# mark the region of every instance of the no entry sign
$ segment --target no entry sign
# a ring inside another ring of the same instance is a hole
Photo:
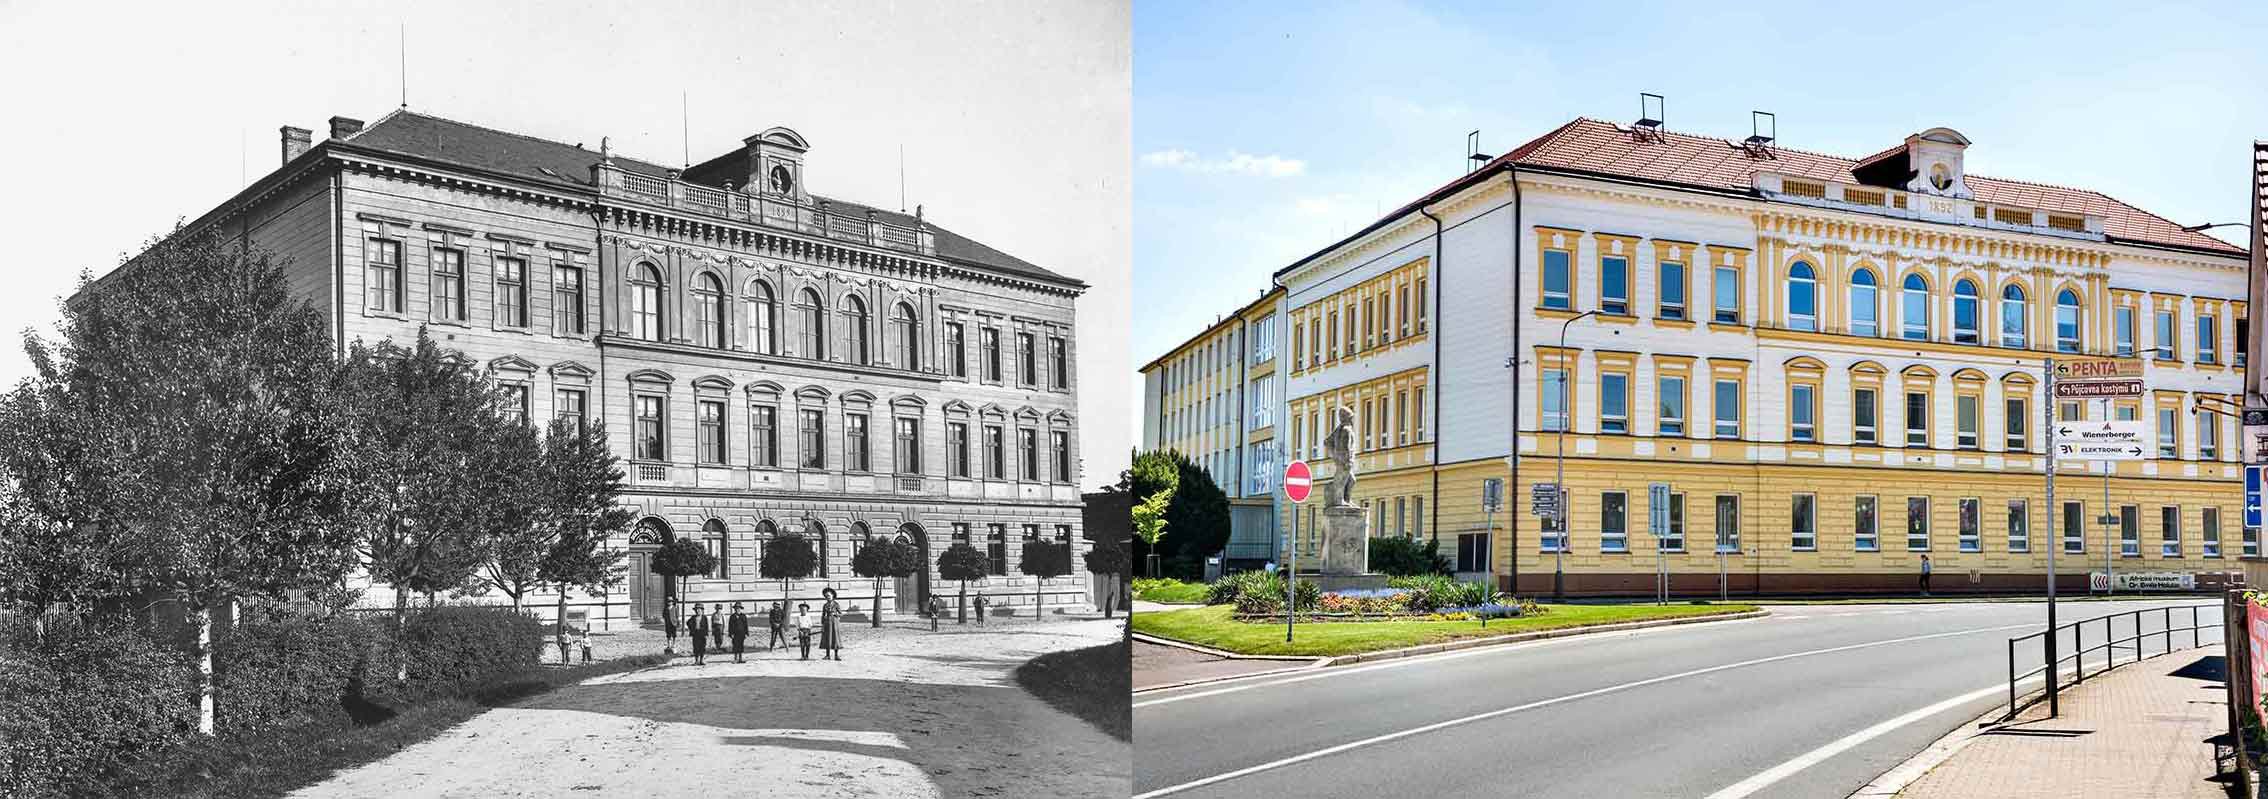
[[[1312,485],[1311,473],[1307,464],[1301,461],[1294,461],[1285,468],[1283,484],[1285,495],[1292,503],[1302,503],[1310,496]]]

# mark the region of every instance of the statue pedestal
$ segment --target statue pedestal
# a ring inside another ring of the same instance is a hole
[[[1311,579],[1325,592],[1340,590],[1381,588],[1386,586],[1387,576],[1370,573],[1368,566],[1367,516],[1360,507],[1328,507],[1323,510],[1323,547],[1321,573]]]

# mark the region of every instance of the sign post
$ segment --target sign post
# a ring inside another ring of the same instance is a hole
[[[1667,605],[1668,575],[1662,541],[1668,530],[1671,487],[1668,482],[1652,482],[1649,487],[1649,529],[1654,539],[1657,561],[1656,587],[1658,605]]]
[[[1310,497],[1312,489],[1312,474],[1305,461],[1292,461],[1285,468],[1283,479],[1284,496],[1292,505],[1295,534],[1300,505]],[[1297,541],[1295,536],[1290,549],[1289,566],[1285,571],[1287,589],[1286,602],[1286,643],[1292,642],[1294,619],[1296,615],[1296,585]]]
[[[2056,551],[2061,547],[2050,545],[2048,549],[2047,610],[2047,627],[2044,639],[2046,668],[2045,675],[2051,718],[2059,715],[2057,668],[2057,620]],[[2050,530],[2059,530],[2056,522],[2055,477],[2061,461],[2060,455],[2051,455],[2045,469],[2045,492]],[[2062,397],[2057,382],[2058,374],[2088,362],[2070,360],[2058,365],[2053,358],[2043,358],[2044,380],[2051,396]],[[2047,429],[2047,448],[2050,453],[2059,453],[2058,425],[2055,419],[2055,402],[2046,402],[2043,414]],[[2139,394],[2139,380],[2135,380],[2135,390]],[[2102,424],[2113,424],[2107,420]]]

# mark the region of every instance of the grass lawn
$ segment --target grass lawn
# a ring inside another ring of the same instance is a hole
[[[1015,680],[1026,689],[1058,709],[1077,716],[1122,741],[1130,741],[1130,696],[1131,692],[1130,651],[1126,640],[1084,649],[1048,653],[1026,662],[1014,671]]]
[[[1208,596],[1209,587],[1206,583],[1173,581],[1154,581],[1143,580],[1144,587],[1136,593],[1136,599],[1166,604],[1202,604]]]
[[[1296,625],[1295,640],[1287,644],[1280,618],[1275,624],[1237,622],[1230,617],[1232,606],[1220,605],[1193,609],[1133,614],[1132,628],[1138,632],[1243,654],[1266,655],[1333,656],[1392,649],[1478,637],[1669,618],[1728,614],[1756,610],[1755,604],[1670,605],[1545,605],[1550,612],[1532,617],[1490,620],[1484,630],[1479,621],[1305,622]]]

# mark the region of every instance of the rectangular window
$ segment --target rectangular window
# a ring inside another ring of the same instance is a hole
[[[1412,403],[1412,435],[1413,439],[1420,442],[1424,441],[1426,412],[1425,403],[1425,389],[1421,386],[1412,389],[1411,395]]]
[[[984,455],[987,466],[987,478],[998,480],[1005,479],[1004,428],[996,425],[985,425],[984,430]]]
[[[587,415],[584,391],[575,389],[560,389],[555,391],[555,409],[558,418],[566,421],[570,428],[579,432],[585,429],[585,422]]]
[[[1741,321],[1741,315],[1739,269],[1729,266],[1719,266],[1714,269],[1712,284],[1714,300],[1714,311],[1713,320],[1718,323],[1737,324]]]
[[[706,538],[705,544],[713,560],[713,571],[709,577],[720,580],[729,579],[727,541],[723,536]]]
[[[1907,502],[1907,550],[1912,551],[1927,551],[1930,547],[1930,530],[1929,507],[1930,501],[1928,497],[1908,497]]]
[[[2139,507],[2134,505],[2125,505],[2119,507],[2120,553],[2122,557],[2140,557],[2139,544]]]
[[[1019,384],[1027,386],[1036,386],[1038,382],[1034,335],[1028,333],[1017,333],[1016,341],[1019,370]]]
[[[1981,552],[1981,500],[1976,498],[1961,498],[1958,502],[1958,547],[1961,552]]]
[[[1060,337],[1049,337],[1049,355],[1051,367],[1051,388],[1058,390],[1067,390],[1070,373],[1066,340]]]
[[[1854,547],[1857,551],[1870,552],[1879,550],[1879,516],[1877,498],[1872,495],[1861,495],[1856,497],[1854,509]]]
[[[1626,507],[1627,497],[1624,492],[1614,491],[1601,493],[1601,537],[1600,546],[1602,552],[1618,553],[1627,551]]]
[[[983,379],[992,382],[1000,382],[1002,373],[999,333],[997,328],[987,327],[980,329],[980,354],[983,361]]]
[[[1566,374],[1564,370],[1556,369],[1548,369],[1543,372],[1539,396],[1542,409],[1541,422],[1543,431],[1559,431],[1567,429],[1567,416],[1566,409],[1567,395]]]
[[[1036,431],[1029,429],[1019,429],[1019,452],[1022,480],[1036,482],[1040,480]]]
[[[463,251],[450,248],[435,248],[433,252],[433,313],[435,318],[448,320],[463,321],[466,315],[464,256]]]
[[[1737,554],[1741,553],[1739,497],[1735,495],[1717,495],[1715,499],[1716,551],[1722,553]]]
[[[1791,549],[1806,551],[1815,550],[1817,545],[1815,494],[1794,494],[1791,500]]]
[[[2175,335],[2176,331],[2175,313],[2171,311],[2158,311],[2155,316],[2154,345],[2154,356],[2161,360],[2172,360],[2177,357],[2178,347]]]
[[[530,414],[530,395],[528,385],[519,383],[505,383],[500,385],[504,393],[503,414],[507,420],[514,424],[525,425]]]
[[[724,432],[723,423],[724,403],[720,401],[704,400],[699,403],[697,420],[698,452],[698,462],[707,465],[717,465],[724,463]]]
[[[2207,461],[2218,460],[2219,417],[2201,406],[2196,412],[2194,424],[2196,428],[2197,448],[2197,459]]]
[[[987,547],[987,574],[993,576],[1003,576],[1007,574],[1007,546],[1005,534],[1007,527],[1003,524],[988,524]]]
[[[1666,436],[1681,436],[1685,434],[1686,406],[1685,377],[1664,376],[1658,379],[1658,434]]]
[[[1399,337],[1408,338],[1411,334],[1410,286],[1405,284],[1396,287],[1396,298],[1394,316],[1398,324]],[[1389,325],[1390,330],[1395,326]]]
[[[1616,315],[1629,315],[1629,260],[1624,257],[1607,256],[1600,259],[1600,270],[1601,312]]]
[[[917,418],[902,418],[894,419],[895,428],[894,469],[898,474],[918,474],[922,472],[921,457],[921,421]]]
[[[1929,394],[1921,392],[1907,392],[1906,397],[1906,409],[1905,418],[1906,442],[1908,446],[1929,446],[1928,426],[1929,416]]]
[[[1543,254],[1542,277],[1542,307],[1546,308],[1566,310],[1571,308],[1571,253],[1563,250],[1546,250]]]
[[[497,259],[498,285],[497,310],[497,323],[511,327],[526,327],[528,323],[527,314],[527,296],[526,262],[518,258],[503,257]]]
[[[1418,333],[1426,332],[1427,324],[1429,296],[1427,292],[1428,278],[1422,274],[1415,280],[1415,326]]]
[[[950,467],[950,475],[954,477],[970,477],[970,457],[967,422],[953,422],[948,424],[948,456]]]
[[[2217,363],[2217,350],[2218,340],[2215,316],[2210,314],[2200,314],[2195,317],[2196,341],[2196,359],[2199,363],[2210,364]]]
[[[2063,542],[2063,553],[2075,554],[2084,552],[2086,518],[2084,514],[2084,503],[2077,501],[2064,502],[2061,519]]]
[[[869,442],[868,418],[867,414],[846,413],[846,470],[857,472],[867,472],[871,470]]]
[[[585,302],[582,276],[583,270],[575,266],[559,265],[553,268],[554,309],[555,332],[565,335],[582,335],[585,331]]]
[[[1052,462],[1054,469],[1052,475],[1055,482],[1064,483],[1071,482],[1071,465],[1070,442],[1068,431],[1051,431]]]
[[[2007,531],[2009,551],[2017,553],[2027,552],[2029,547],[2028,499],[2012,499],[2007,501]]]
[[[1615,373],[1605,373],[1601,375],[1600,392],[1600,431],[1604,433],[1623,434],[1628,432],[1628,414],[1627,375]]]
[[[1977,449],[1979,445],[1979,398],[1971,395],[1961,395],[1956,397],[1957,419],[1957,447],[1964,449]]]
[[[2136,317],[2134,308],[2121,306],[2114,310],[2114,354],[2123,357],[2132,357],[2136,352]]]
[[[824,469],[826,465],[825,451],[824,418],[822,410],[810,409],[799,410],[799,466],[806,469]]]
[[[1790,439],[1799,442],[1809,442],[1816,441],[1816,422],[1817,406],[1814,387],[1807,385],[1798,384],[1791,387],[1790,418]]]
[[[2161,506],[2161,557],[2176,558],[2181,556],[2180,510],[2178,506]]]
[[[751,466],[773,468],[778,467],[778,432],[777,407],[758,405],[752,406],[751,431]]]
[[[1668,531],[1660,538],[1659,545],[1664,552],[1683,552],[1685,548],[1685,495],[1681,493],[1672,493],[1669,498],[1669,512]]]
[[[2219,508],[2215,507],[2207,507],[2202,509],[2203,518],[2201,556],[2211,558],[2221,558]]]
[[[2242,557],[2258,557],[2261,553],[2259,528],[2245,527],[2242,532]]]
[[[2178,415],[2175,409],[2161,407],[2158,411],[2158,457],[2162,459],[2175,459],[2179,458],[2178,445]]]
[[[1687,318],[1686,299],[1686,264],[1674,261],[1663,261],[1658,264],[1659,318],[1671,320],[1683,320]]]
[[[366,258],[365,281],[366,308],[397,313],[402,312],[401,273],[401,242],[389,239],[370,239]]]
[[[663,420],[663,397],[651,395],[641,395],[636,398],[636,411],[633,454],[636,459],[659,461],[666,459]]]
[[[1461,573],[1473,573],[1490,571],[1490,536],[1486,533],[1464,533],[1458,535],[1455,570]]]
[[[1734,380],[1717,380],[1714,385],[1713,409],[1714,417],[1714,433],[1716,438],[1725,439],[1738,439],[1741,435],[1740,412],[1740,384]]]
[[[2239,317],[2234,322],[2233,366],[2243,367],[2247,365],[2249,345],[2249,322],[2247,318]]]
[[[1871,445],[1878,443],[1877,428],[1878,421],[1877,394],[1876,389],[1866,388],[1854,389],[1853,403],[1854,411],[1854,443]]]
[[[967,378],[965,331],[963,324],[958,322],[950,322],[945,325],[944,336],[945,358],[950,375],[957,378]]]
[[[2029,451],[2027,402],[2019,397],[2004,400],[2004,450],[2011,452]]]

